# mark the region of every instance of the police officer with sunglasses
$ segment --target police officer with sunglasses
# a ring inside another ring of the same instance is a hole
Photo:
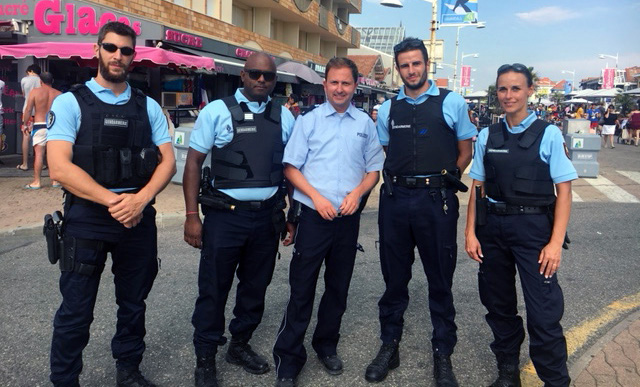
[[[200,249],[199,292],[192,319],[195,330],[193,339],[196,356],[195,385],[199,387],[217,386],[215,358],[218,348],[226,343],[225,330],[225,305],[235,274],[238,280],[234,317],[229,324],[231,339],[225,357],[227,362],[240,366],[249,373],[260,374],[268,372],[270,368],[265,358],[253,351],[249,342],[263,315],[266,289],[271,280],[278,250],[278,240],[284,226],[283,199],[283,152],[292,130],[294,119],[289,110],[272,102],[270,96],[276,84],[276,67],[272,57],[263,53],[254,53],[247,60],[241,75],[243,85],[234,95],[211,102],[200,113],[192,133],[185,168],[183,183],[186,211],[184,238],[189,245]],[[198,200],[202,166],[207,153],[211,153],[211,180],[203,183],[212,185],[201,196],[204,223],[199,219]],[[289,224],[288,230],[293,233],[293,226]],[[289,244],[292,238],[287,238],[284,243]]]
[[[136,35],[132,28],[120,22],[109,22],[100,29],[95,50],[98,61],[98,75],[92,79],[55,98],[48,116],[48,136],[47,151],[51,178],[60,182],[65,191],[64,220],[64,252],[60,258],[62,303],[55,316],[51,353],[51,381],[56,386],[79,386],[79,375],[83,367],[82,352],[88,341],[98,289],[108,252],[111,253],[116,302],[118,306],[116,331],[111,346],[117,369],[116,382],[120,387],[153,386],[140,372],[139,368],[145,348],[145,301],[151,289],[158,270],[154,198],[167,184],[175,172],[175,161],[166,119],[157,103],[126,82],[129,67],[135,56]]]
[[[495,336],[490,348],[497,358],[498,377],[491,387],[518,387],[521,383],[519,375],[520,347],[525,337],[522,318],[518,314],[515,274],[519,273],[527,314],[527,326],[530,344],[529,353],[538,375],[546,387],[567,387],[570,382],[567,367],[567,345],[560,322],[564,309],[564,301],[557,274],[561,264],[562,253],[571,206],[571,181],[578,177],[575,169],[569,159],[561,132],[557,127],[536,118],[535,112],[527,109],[527,100],[534,92],[531,72],[526,66],[517,63],[502,65],[497,72],[496,88],[498,101],[505,114],[503,120],[484,129],[479,133],[470,175],[473,179],[474,189],[470,195],[465,233],[467,254],[479,264],[478,278],[480,298],[487,311],[486,320]]]

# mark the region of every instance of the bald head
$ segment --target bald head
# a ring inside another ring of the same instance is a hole
[[[265,65],[270,71],[276,72],[276,67],[275,62],[271,56],[263,52],[255,52],[250,55],[245,63],[244,68],[245,70],[250,69],[256,69],[256,66],[261,66],[262,69]]]
[[[267,102],[269,96],[272,92],[275,86],[276,80],[276,68],[275,63],[272,57],[262,52],[255,52],[248,58],[240,75],[243,83],[243,87],[242,91],[249,101],[262,102]]]

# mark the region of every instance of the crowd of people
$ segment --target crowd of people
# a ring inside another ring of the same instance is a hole
[[[571,181],[578,177],[566,153],[561,132],[549,121],[554,112],[529,106],[526,101],[533,93],[532,74],[520,63],[501,65],[496,74],[497,97],[505,116],[492,124],[487,107],[481,104],[473,115],[463,97],[427,79],[428,52],[421,39],[407,38],[394,47],[395,62],[404,84],[397,96],[374,107],[371,117],[352,105],[358,78],[357,65],[347,58],[330,59],[323,84],[327,102],[302,115],[295,94],[281,107],[271,100],[277,76],[273,57],[259,52],[248,57],[240,76],[242,84],[233,95],[208,103],[199,114],[191,136],[183,180],[185,207],[184,241],[200,251],[198,294],[192,318],[196,387],[218,387],[216,360],[219,347],[226,345],[225,360],[254,375],[270,372],[271,362],[251,348],[250,341],[265,312],[265,292],[272,279],[279,243],[294,245],[289,271],[290,291],[280,326],[274,337],[275,386],[295,386],[308,357],[305,342],[321,267],[325,266],[324,289],[310,346],[330,376],[344,372],[339,350],[341,325],[354,266],[361,211],[367,196],[382,176],[379,210],[380,267],[384,280],[379,301],[380,347],[363,373],[368,382],[380,382],[401,365],[400,352],[416,247],[428,282],[427,298],[432,331],[433,378],[437,386],[458,386],[451,358],[458,339],[452,288],[457,260],[459,203],[456,192],[468,190],[459,177],[470,164],[473,181],[464,237],[466,254],[478,263],[478,281],[498,370],[494,386],[520,386],[520,347],[525,337],[523,319],[518,315],[515,276],[518,271],[525,300],[531,359],[545,386],[569,386],[566,343],[560,322],[565,307],[557,276],[571,207]],[[38,78],[42,89],[31,88],[25,108],[35,107],[34,114],[25,114],[25,127],[33,117],[34,139],[43,123],[51,177],[64,188],[65,200],[60,249],[54,249],[52,262],[59,261],[62,302],[54,317],[49,379],[56,386],[78,386],[99,284],[108,253],[112,256],[117,310],[116,331],[111,344],[118,386],[155,386],[139,370],[145,348],[145,302],[158,271],[154,199],[177,170],[166,119],[157,103],[127,83],[127,73],[135,55],[136,32],[122,23],[110,22],[101,27],[95,49],[99,64],[97,76],[59,96],[49,90],[50,78],[43,72]],[[235,276],[238,280],[227,345],[225,309]],[[629,121],[640,124],[640,111],[635,109]],[[619,117],[605,113],[605,124]],[[211,165],[202,165],[210,153]],[[30,189],[41,185],[36,179]]]

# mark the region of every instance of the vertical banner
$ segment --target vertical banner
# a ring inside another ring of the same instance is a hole
[[[440,24],[474,23],[476,23],[478,19],[478,0],[441,0],[440,13]]]
[[[572,80],[565,80],[564,89],[564,93],[567,94],[573,91],[573,85]]]
[[[610,89],[614,87],[615,68],[604,68],[602,72],[602,88],[605,89]]]
[[[471,66],[463,65],[465,66],[461,66],[461,74],[460,87],[469,87],[470,85],[471,70]]]

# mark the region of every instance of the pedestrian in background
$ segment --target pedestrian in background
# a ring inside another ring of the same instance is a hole
[[[27,122],[27,125],[20,126],[23,135],[21,149],[22,147],[22,163],[15,168],[25,171],[28,169],[29,144],[31,143],[31,125],[33,122],[34,109],[26,110],[28,98],[30,93],[34,88],[38,88],[41,85],[39,76],[41,72],[40,66],[34,64],[27,67],[26,74],[20,81],[22,93],[25,98],[22,111],[23,117],[23,122]]]
[[[636,148],[640,142],[640,113],[639,106],[636,104],[633,109],[629,114],[629,119],[627,123],[627,127],[629,128],[630,132],[630,138],[634,141]]]
[[[32,90],[29,94],[26,105],[26,110],[34,112],[31,134],[30,139],[32,140],[34,152],[34,177],[32,182],[22,188],[33,190],[41,188],[41,173],[43,168],[44,162],[45,149],[47,140],[47,127],[46,118],[54,99],[62,93],[52,87],[53,77],[50,72],[44,72],[40,74],[41,86]],[[28,128],[31,117],[23,115],[22,131]],[[52,185],[55,189],[60,186],[56,181],[52,181]]]
[[[191,136],[184,173],[183,186],[186,211],[184,239],[189,245],[201,249],[198,276],[198,294],[192,318],[194,329],[193,341],[196,356],[195,387],[217,387],[216,356],[219,346],[225,345],[225,307],[235,275],[238,279],[233,320],[229,323],[230,340],[225,357],[227,362],[241,366],[247,373],[262,374],[270,370],[268,362],[253,350],[249,342],[264,313],[265,293],[274,273],[279,237],[285,228],[284,207],[283,170],[282,159],[284,148],[291,134],[294,118],[286,107],[273,104],[270,96],[276,84],[276,67],[272,57],[264,53],[254,53],[248,58],[240,75],[243,87],[237,89],[234,95],[211,102],[200,112]],[[212,187],[202,191],[202,208],[204,223],[199,219],[198,202],[202,165],[208,153],[211,153],[211,180],[204,183]],[[290,236],[285,244],[291,243],[294,231],[293,225],[289,225]]]
[[[616,126],[619,124],[618,119],[618,115],[614,111],[614,105],[610,104],[607,109],[603,116],[602,135],[605,137],[603,138],[604,144],[604,148],[606,148],[609,142],[611,149],[616,148],[613,142],[613,138],[616,130]]]
[[[324,86],[327,102],[298,119],[284,155],[285,175],[295,188],[293,196],[302,206],[289,273],[290,296],[275,342],[273,352],[277,375],[276,387],[296,387],[298,376],[307,360],[307,353],[304,345],[305,333],[311,319],[318,278],[323,262],[325,267],[325,290],[318,307],[317,322],[311,344],[325,370],[333,376],[343,373],[343,363],[337,352],[342,318],[347,306],[348,291],[355,263],[360,220],[360,201],[378,182],[384,159],[383,153],[372,120],[350,103],[357,87],[358,71],[354,62],[346,58],[337,57],[330,60],[326,66]]]
[[[51,178],[60,182],[65,190],[64,221],[64,254],[60,259],[61,274],[59,284],[63,302],[55,315],[51,352],[51,382],[56,386],[79,386],[79,376],[83,368],[82,353],[89,340],[94,307],[107,253],[111,253],[117,309],[117,321],[111,347],[116,364],[116,386],[121,387],[144,387],[155,386],[141,374],[139,368],[145,349],[145,302],[158,271],[156,213],[153,205],[156,195],[166,187],[176,170],[172,144],[167,129],[167,123],[158,103],[126,83],[128,70],[135,57],[136,33],[130,26],[119,22],[108,22],[101,27],[94,49],[98,62],[97,77],[55,98],[47,119],[49,133],[47,147]]]
[[[530,340],[529,353],[538,375],[546,386],[568,387],[570,382],[567,366],[567,348],[560,321],[564,311],[564,299],[556,274],[561,264],[562,250],[571,208],[571,180],[577,179],[577,173],[568,157],[561,131],[556,127],[536,118],[535,113],[527,109],[526,101],[534,92],[531,72],[520,63],[502,65],[497,72],[496,88],[498,100],[505,113],[505,119],[482,130],[478,136],[470,176],[474,179],[467,214],[465,250],[470,257],[479,263],[478,279],[480,298],[487,311],[486,320],[494,335],[491,349],[496,356],[499,376],[491,386],[502,387],[520,386],[519,367],[520,347],[525,337],[522,319],[518,314],[515,273],[517,269],[523,290],[527,316],[527,326]],[[479,187],[487,197],[478,205],[475,187]]]

